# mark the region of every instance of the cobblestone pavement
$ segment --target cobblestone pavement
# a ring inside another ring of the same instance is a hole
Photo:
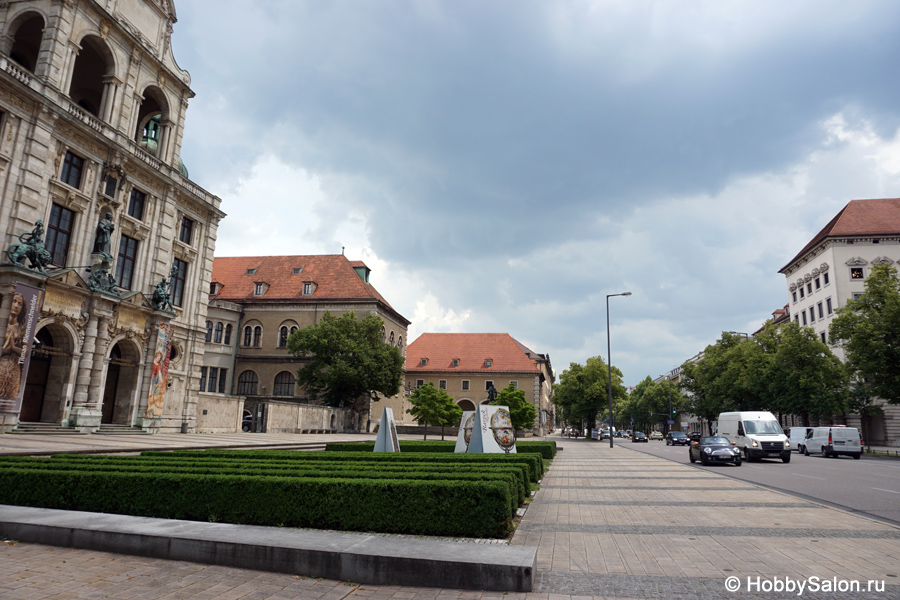
[[[559,453],[510,543],[538,547],[538,570],[533,594],[521,594],[367,585],[22,543],[0,545],[0,596],[3,600],[158,599],[277,599],[300,598],[335,600],[343,598],[473,600],[511,598],[518,600],[635,600],[644,598],[774,600],[790,598],[883,600],[900,598],[900,529],[686,465],[681,465],[620,447],[563,439]],[[739,589],[731,594],[725,588],[727,578],[736,577]],[[819,592],[807,587],[798,596],[797,584],[818,585]]]

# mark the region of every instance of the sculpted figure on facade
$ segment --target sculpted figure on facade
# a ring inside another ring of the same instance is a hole
[[[112,233],[115,228],[112,218],[112,212],[107,212],[104,218],[99,222],[97,227],[94,246],[93,253],[100,253],[110,257],[110,242]]]
[[[46,250],[43,239],[44,231],[43,222],[39,219],[36,223],[32,231],[23,233],[18,236],[20,242],[12,244],[6,251],[7,257],[12,264],[19,266],[25,266],[23,262],[25,258],[29,258],[30,268],[41,273],[45,273],[45,268],[50,264],[51,258],[50,253]]]

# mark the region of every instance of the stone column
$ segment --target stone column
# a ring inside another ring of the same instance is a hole
[[[90,387],[88,401],[88,405],[98,411],[101,411],[105,386],[104,376],[107,348],[109,337],[108,325],[109,321],[108,317],[100,316],[97,322],[98,329],[92,363],[92,368],[90,378]]]
[[[69,415],[69,426],[82,429],[89,429],[99,425],[100,413],[89,405],[90,389],[92,382],[92,373],[98,328],[98,315],[92,313],[85,328],[84,340],[81,351],[81,357],[78,365],[73,402]]]

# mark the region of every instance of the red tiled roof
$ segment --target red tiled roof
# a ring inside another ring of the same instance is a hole
[[[827,238],[856,236],[900,235],[900,197],[890,199],[876,199],[852,200],[786,265],[778,272],[782,272],[811,249]]]
[[[353,267],[366,267],[362,261],[349,261],[344,255],[310,255],[306,256],[214,257],[212,280],[222,286],[214,298],[232,301],[259,301],[284,300],[314,302],[324,300],[376,300],[393,310],[391,306],[371,284],[366,284]],[[304,282],[314,282],[316,286],[312,296],[302,296]],[[254,296],[255,283],[265,283],[268,287],[262,296]],[[302,269],[298,274],[293,274],[294,269]]]
[[[407,346],[406,372],[423,372],[446,371],[497,373],[509,372],[522,373],[540,373],[538,366],[526,353],[527,349],[507,333],[424,333]],[[420,366],[423,358],[429,359],[426,367]],[[459,365],[455,367],[451,366],[453,359],[459,359]],[[485,359],[491,359],[492,363],[490,367],[485,367]]]

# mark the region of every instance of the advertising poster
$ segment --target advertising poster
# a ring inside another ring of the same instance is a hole
[[[43,290],[22,284],[17,284],[14,292],[0,356],[0,411],[16,413],[20,412],[37,322],[39,317],[43,299]]]
[[[384,407],[374,448],[374,452],[400,452],[399,443],[397,437],[395,421],[392,409],[388,407]]]
[[[163,413],[171,346],[171,338],[173,326],[169,324],[160,324],[158,334],[151,375],[151,383],[146,414],[146,418],[160,418]]]
[[[454,452],[457,453],[466,453],[471,438],[475,420],[475,411],[464,411],[461,420]]]
[[[516,453],[515,436],[508,407],[489,405],[479,405],[467,452],[472,453]]]

